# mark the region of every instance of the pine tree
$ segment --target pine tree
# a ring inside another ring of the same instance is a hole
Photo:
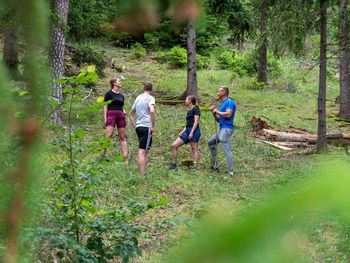
[[[318,106],[318,138],[317,147],[318,151],[322,151],[326,150],[327,146],[327,141],[326,110],[326,101],[327,67],[327,0],[320,0],[320,59],[319,83]]]
[[[348,5],[348,0],[339,0],[339,22],[340,20],[339,27],[339,53],[340,57],[339,70],[340,74],[339,75],[340,95],[339,98],[340,106],[339,113],[340,117],[350,119],[350,88],[349,55],[349,30],[348,9],[347,11]]]
[[[62,102],[62,84],[56,83],[58,79],[62,78],[64,71],[64,65],[65,43],[65,28],[67,24],[68,10],[68,0],[54,0],[54,10],[58,20],[54,24],[52,28],[52,40],[50,54],[51,59],[52,81],[52,92],[53,96],[59,103]],[[57,124],[61,124],[61,112],[58,107],[54,112],[52,118],[53,122]]]
[[[189,22],[188,24],[187,31],[187,86],[186,91],[178,98],[184,99],[189,95],[193,95],[197,97],[198,96],[197,75],[196,51],[196,28],[193,22]]]
[[[14,7],[11,5],[5,12],[3,15],[3,37],[4,41],[3,56],[3,60],[8,69],[10,76],[14,79],[18,79],[20,75],[18,65],[19,65],[18,44],[18,34],[17,29],[16,22],[14,18]]]
[[[266,28],[268,12],[268,8],[267,3],[262,3],[259,9],[260,13],[259,28],[260,33],[259,48],[259,66],[257,80],[260,82],[267,83],[267,32]]]

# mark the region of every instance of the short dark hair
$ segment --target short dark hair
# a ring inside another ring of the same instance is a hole
[[[225,95],[228,96],[229,94],[229,88],[225,86],[221,86],[220,88],[221,88],[225,91]]]
[[[152,83],[145,83],[144,86],[144,90],[147,91],[152,91],[153,87]]]
[[[188,95],[187,98],[189,98],[189,99],[193,105],[196,105],[197,101],[197,98],[193,95]]]

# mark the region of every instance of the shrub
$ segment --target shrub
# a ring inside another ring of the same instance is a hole
[[[239,55],[237,51],[233,50],[232,51],[224,50],[217,58],[217,63],[221,69],[231,69],[235,77],[249,76],[253,76],[257,74],[259,66],[258,55],[256,50],[253,49],[249,51],[240,55]],[[267,57],[268,62],[267,71],[270,77],[276,77],[282,74],[278,59],[271,53],[268,53],[268,59]]]
[[[186,66],[187,64],[187,53],[186,49],[179,46],[174,47],[168,51],[160,52],[158,52],[157,57],[160,63],[168,63],[171,68],[182,68]],[[210,62],[210,58],[206,56],[202,56],[198,54],[196,56],[197,64],[197,68],[200,69],[205,69],[209,67]]]
[[[232,78],[235,79],[240,78],[246,75],[247,75],[247,73],[243,68],[239,66],[236,66],[232,68]]]
[[[159,41],[160,37],[153,33],[146,33],[144,34],[145,40],[145,44],[149,47],[153,49],[157,48],[158,46],[159,48]]]
[[[210,57],[206,56],[202,56],[198,54],[197,55],[196,57],[197,61],[197,68],[200,69],[208,69],[210,64]]]
[[[184,67],[187,63],[187,54],[186,49],[183,48],[179,46],[174,46],[167,54],[167,61],[171,67],[178,68]]]
[[[246,75],[251,76],[253,76],[257,74],[259,66],[257,53],[253,50],[250,51],[245,53],[240,56],[236,56],[234,62],[234,66],[237,66],[242,68],[246,73]]]
[[[227,50],[226,50],[222,52],[217,59],[217,62],[220,68],[223,69],[228,69],[232,67],[235,55],[235,53]]]
[[[298,90],[298,88],[295,81],[293,79],[289,78],[288,78],[285,83],[285,88],[286,92],[291,93],[296,93]]]
[[[135,59],[142,59],[146,58],[147,52],[146,48],[141,44],[139,43],[135,43],[131,48],[131,57]]]
[[[175,68],[180,68],[184,67],[187,63],[187,54],[186,49],[183,48],[179,46],[175,46],[168,51],[163,52],[159,52],[157,57],[160,63],[168,63],[170,67]]]
[[[267,63],[267,73],[271,79],[272,78],[278,77],[282,75],[282,71],[279,59],[273,54],[270,52],[268,52]]]
[[[257,62],[254,57],[254,53],[252,52],[248,52],[241,55],[238,55],[236,50],[228,51],[229,50],[224,50],[219,56],[217,59],[218,66],[222,69],[231,69],[239,76],[247,75],[251,76],[255,74],[256,73],[258,68],[257,66]]]
[[[268,86],[262,82],[258,82],[254,76],[253,78],[249,78],[245,79],[240,83],[237,85],[244,89],[251,90],[262,90],[266,88]]]
[[[81,45],[73,52],[72,59],[73,61],[76,65],[80,66],[84,64],[92,64],[96,66],[96,70],[98,75],[101,77],[105,77],[104,71],[103,71],[106,66],[103,55],[102,55],[94,50],[90,45],[86,44],[82,45]]]

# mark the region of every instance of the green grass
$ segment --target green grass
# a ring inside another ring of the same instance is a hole
[[[266,116],[274,122],[268,121],[274,127],[283,130],[290,125],[316,132],[317,123],[316,98],[317,100],[316,72],[311,72],[307,79],[296,93],[288,93],[281,87],[274,88],[273,84],[265,90],[255,91],[242,88],[240,84],[245,79],[232,81],[231,71],[214,69],[198,71],[198,82],[202,113],[201,120],[202,138],[200,142],[201,165],[198,171],[180,165],[178,171],[170,171],[166,168],[170,162],[171,154],[170,146],[185,123],[186,107],[182,105],[174,106],[158,104],[164,96],[173,96],[181,94],[186,85],[186,70],[169,70],[166,65],[161,65],[150,59],[139,62],[130,58],[126,50],[116,49],[106,49],[99,46],[109,56],[115,57],[115,63],[126,67],[122,74],[109,69],[106,73],[110,77],[98,81],[97,90],[88,100],[94,100],[105,93],[109,88],[109,78],[116,77],[121,75],[125,78],[122,91],[126,96],[126,110],[129,110],[136,96],[142,92],[142,82],[150,82],[154,83],[156,98],[157,121],[153,147],[151,151],[149,167],[145,179],[138,176],[136,163],[137,147],[137,136],[129,124],[127,128],[130,162],[128,166],[114,159],[121,153],[117,142],[108,155],[112,160],[104,165],[109,172],[102,189],[98,189],[98,201],[101,207],[111,206],[122,203],[131,198],[141,199],[155,192],[169,199],[169,204],[148,212],[139,222],[148,225],[140,240],[144,252],[142,257],[133,261],[138,262],[152,262],[158,256],[167,252],[169,248],[177,246],[183,238],[191,236],[192,230],[198,219],[211,212],[211,207],[224,202],[226,208],[234,214],[236,210],[245,209],[257,204],[265,198],[267,194],[293,181],[308,179],[309,171],[326,157],[304,153],[287,153],[263,144],[257,144],[254,137],[250,134],[250,121],[253,116]],[[206,141],[216,132],[212,114],[207,110],[208,104],[216,100],[216,91],[220,85],[230,86],[231,95],[237,102],[237,111],[235,121],[236,129],[234,133],[233,144],[236,178],[226,177],[224,157],[220,150],[221,173],[212,173],[209,168],[209,153]],[[311,231],[310,246],[317,260],[323,261],[327,258],[335,259],[339,255],[337,251],[329,251],[328,246],[330,241],[321,237],[325,234],[321,231]],[[92,136],[103,136],[102,115],[95,115],[80,124],[88,128]],[[180,149],[178,163],[191,159],[191,151],[187,145]],[[333,118],[329,118],[328,127],[330,131],[344,131],[350,127],[340,127]],[[330,101],[327,108],[331,114],[336,113],[336,106]],[[336,98],[337,91],[333,88],[329,93],[329,98]],[[85,105],[77,105],[76,111],[82,110]],[[298,71],[290,66],[285,71]],[[338,151],[335,147],[330,149]]]

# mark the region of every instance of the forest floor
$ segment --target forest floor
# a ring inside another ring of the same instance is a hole
[[[228,70],[208,69],[198,71],[198,82],[200,98],[202,137],[200,143],[201,162],[199,170],[193,170],[181,164],[186,160],[192,160],[190,146],[184,146],[180,149],[178,157],[179,168],[175,171],[168,170],[171,156],[171,145],[184,125],[187,110],[184,104],[168,105],[169,98],[177,96],[186,88],[186,69],[170,69],[165,65],[161,65],[150,56],[141,61],[133,60],[127,50],[98,46],[96,50],[104,51],[107,56],[115,58],[115,63],[124,69],[121,74],[112,69],[106,70],[107,77],[98,81],[96,92],[88,99],[95,100],[109,90],[109,78],[124,76],[122,92],[126,98],[125,111],[129,111],[136,96],[142,92],[143,82],[153,82],[156,100],[157,120],[153,146],[150,155],[150,162],[145,178],[139,178],[136,165],[137,147],[137,137],[131,126],[127,125],[127,132],[130,161],[128,166],[119,161],[120,151],[116,137],[114,147],[107,154],[109,158],[105,165],[109,173],[102,188],[98,190],[98,199],[101,207],[124,202],[129,199],[140,200],[155,193],[168,198],[168,204],[149,211],[139,221],[148,226],[139,239],[144,254],[139,258],[132,259],[136,262],[154,262],[171,249],[181,243],[182,239],[190,236],[198,220],[207,214],[214,213],[212,207],[224,205],[233,213],[239,209],[257,205],[270,193],[294,181],[307,179],[313,169],[319,165],[320,161],[328,157],[315,154],[313,149],[286,152],[264,144],[258,144],[251,133],[251,120],[253,116],[262,117],[276,129],[284,130],[291,126],[303,128],[315,133],[317,128],[317,69],[298,79],[308,71],[291,60],[282,61],[283,67],[283,77],[272,80],[270,86],[263,90],[249,89],[246,84],[250,78],[232,79],[232,73]],[[222,84],[230,87],[230,95],[237,103],[233,144],[236,177],[226,177],[224,155],[220,152],[219,158],[221,166],[220,173],[212,172],[209,168],[209,154],[207,142],[216,129],[213,118],[208,106],[216,100],[216,91]],[[309,242],[312,249],[310,253],[313,262],[324,262],[339,259],[344,254],[336,249],[339,241],[332,224],[328,224],[310,236]],[[329,132],[350,131],[350,125],[336,120],[338,87],[335,81],[329,83],[327,106]],[[80,124],[90,130],[91,136],[104,135],[102,112],[100,116],[96,116]],[[294,90],[288,90],[285,85],[287,77],[295,79],[296,86]],[[330,146],[331,152],[337,152],[345,158],[344,149]]]

